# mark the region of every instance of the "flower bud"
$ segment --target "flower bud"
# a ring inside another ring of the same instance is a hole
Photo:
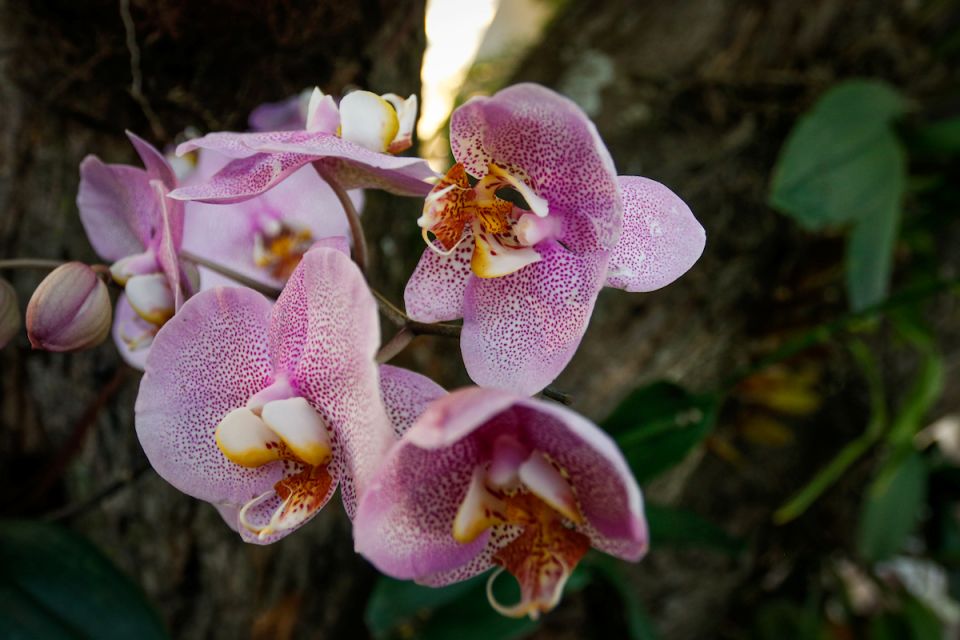
[[[18,301],[14,287],[7,281],[0,278],[0,348],[3,348],[19,331],[21,327],[21,320]]]
[[[70,262],[55,269],[41,282],[28,303],[26,314],[27,333],[33,348],[51,351],[73,351],[92,347],[102,343],[109,333],[112,317],[111,301],[106,285],[88,265],[78,262]]]

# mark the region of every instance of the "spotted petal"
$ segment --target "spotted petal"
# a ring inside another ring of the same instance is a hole
[[[596,299],[606,274],[608,253],[602,252],[581,256],[571,253],[554,241],[545,241],[536,247],[543,259],[507,276],[491,279],[470,278],[466,289],[461,347],[465,365],[472,380],[479,385],[510,390],[530,395],[547,386],[563,369],[573,356],[586,329]]]
[[[688,207],[677,195],[660,183],[643,177],[621,176],[619,180],[624,202],[623,232],[610,260],[606,285],[634,292],[652,291],[669,284],[688,271],[701,255],[705,245],[705,232]]]
[[[407,313],[415,320],[423,322],[441,322],[457,319],[463,316],[463,306],[465,289],[471,274],[471,261],[473,253],[473,245],[472,238],[468,236],[450,255],[442,255],[428,248],[424,251],[416,268],[407,283],[404,294],[404,301]]]
[[[166,480],[185,493],[212,503],[240,506],[255,497],[269,491],[284,474],[281,461],[253,469],[241,467],[229,461],[217,446],[214,436],[217,425],[229,411],[245,405],[250,396],[269,385],[272,369],[267,337],[272,304],[266,297],[247,289],[218,288],[195,295],[158,333],[150,349],[135,409],[137,435],[152,466]]]
[[[489,164],[493,163],[515,176],[520,176],[549,206],[549,214],[563,219],[563,229],[559,239],[573,251],[584,252],[613,249],[620,233],[622,207],[613,162],[594,125],[572,101],[542,86],[531,84],[518,84],[503,90],[491,97],[475,97],[457,109],[451,117],[451,144],[455,160],[463,163],[471,174],[477,177],[485,175]]]
[[[488,530],[466,545],[455,542],[452,533],[453,524],[477,466],[488,462],[492,441],[508,433],[526,446],[546,454],[564,469],[586,521],[576,528],[589,537],[592,546],[630,560],[638,559],[646,551],[647,535],[640,492],[620,452],[610,438],[597,427],[566,408],[492,389],[472,388],[456,391],[433,402],[407,433],[390,451],[362,500],[354,523],[355,547],[385,573],[401,579],[413,579],[435,585],[461,580],[491,567],[493,554],[516,538],[518,532]]]
[[[277,370],[284,372],[335,433],[333,475],[339,476],[344,503],[349,516],[354,513],[357,496],[394,438],[390,423],[380,398],[378,371],[374,360],[380,341],[376,303],[359,270],[347,255],[334,249],[320,247],[307,252],[276,303],[270,326],[270,343]]]
[[[396,435],[400,436],[408,430],[431,402],[447,393],[442,387],[429,378],[418,373],[402,368],[384,364],[380,366],[380,378],[381,392],[387,412]]]

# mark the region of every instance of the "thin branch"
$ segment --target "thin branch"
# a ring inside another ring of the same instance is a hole
[[[140,50],[137,44],[135,26],[130,10],[130,0],[120,0],[119,5],[121,17],[124,26],[126,45],[129,51],[131,78],[130,94],[139,105],[150,124],[155,137],[161,140],[167,138],[166,133],[158,117],[143,92],[142,85],[142,75],[140,67]]]
[[[279,296],[280,290],[260,282],[218,263],[213,262],[202,257],[187,251],[181,250],[180,257],[186,259],[237,282],[262,294],[275,299]]]
[[[314,162],[313,166],[319,175],[332,189],[343,207],[353,239],[353,260],[365,275],[368,263],[368,251],[365,236],[358,212],[349,196],[336,179],[318,162]]]
[[[381,348],[376,357],[376,363],[381,364],[386,363],[401,353],[410,343],[415,338],[415,334],[407,327],[403,327],[385,344]]]
[[[413,320],[403,311],[393,304],[382,294],[375,290],[371,289],[381,311],[390,321],[399,327],[409,329],[415,335],[434,335],[448,337],[459,337],[461,332],[461,326],[443,323],[426,323]]]
[[[573,399],[570,394],[557,390],[551,387],[547,387],[542,390],[541,394],[545,397],[568,406],[573,404]]]
[[[57,260],[37,259],[23,258],[21,259],[16,259],[0,260],[0,269],[27,269],[50,270],[54,269],[66,263],[65,261]]]

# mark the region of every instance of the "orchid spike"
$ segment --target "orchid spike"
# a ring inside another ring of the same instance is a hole
[[[311,163],[326,180],[335,180],[343,189],[380,188],[400,195],[423,196],[428,192],[436,175],[423,159],[390,155],[410,147],[416,108],[415,95],[403,100],[391,93],[381,96],[365,91],[356,91],[345,96],[338,107],[331,97],[315,89],[310,97],[303,126],[298,129],[248,133],[218,132],[181,144],[176,152],[181,155],[197,149],[208,149],[234,159],[207,182],[177,189],[171,194],[172,198],[213,203],[239,202],[256,196],[274,187],[303,166]]]
[[[118,301],[113,332],[121,354],[128,363],[142,369],[147,350],[156,332],[196,289],[179,257],[183,240],[184,204],[167,198],[170,190],[176,187],[176,177],[171,167],[155,148],[129,131],[128,137],[142,160],[144,169],[131,166],[106,164],[95,156],[87,156],[80,165],[80,183],[77,200],[80,216],[89,240],[100,257],[113,263],[110,270],[114,280],[126,289]]]
[[[455,164],[427,196],[419,225],[428,246],[405,289],[406,312],[415,320],[432,323],[464,318],[461,347],[467,371],[476,384],[532,394],[549,384],[570,361],[586,329],[599,291],[606,284],[634,290],[650,290],[669,283],[690,268],[703,250],[705,235],[687,206],[663,186],[641,178],[618,178],[611,158],[593,124],[573,102],[542,86],[520,83],[489,97],[473,98],[453,112],[449,131]],[[500,197],[506,191],[513,191],[526,206]]]
[[[214,504],[227,521],[248,542],[264,544],[279,539],[306,523],[325,505],[339,484],[347,513],[353,516],[358,492],[364,488],[394,436],[379,390],[378,371],[374,359],[380,338],[376,304],[355,264],[342,251],[322,246],[307,251],[275,304],[253,290],[220,287],[197,294],[158,332],[149,355],[136,406],[136,431],[149,460],[160,475],[184,493]]]
[[[491,389],[470,388],[457,391],[433,401],[389,452],[361,498],[354,524],[355,548],[383,572],[398,579],[414,579],[425,585],[440,586],[467,579],[497,565],[500,569],[490,577],[491,582],[504,569],[520,583],[521,601],[509,606],[490,600],[502,615],[535,618],[557,605],[567,578],[590,547],[634,562],[646,553],[648,538],[641,493],[615,443],[596,426],[564,407]]]

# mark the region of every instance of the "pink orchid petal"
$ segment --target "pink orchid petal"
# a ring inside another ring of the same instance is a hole
[[[177,178],[172,168],[163,155],[157,149],[135,134],[126,130],[126,135],[134,147],[142,161],[150,179],[156,179],[161,181],[165,185],[168,190],[176,188],[177,184]]]
[[[218,448],[213,435],[218,423],[232,409],[244,406],[249,398],[271,382],[272,367],[267,339],[271,310],[270,300],[252,290],[236,288],[220,288],[201,293],[188,300],[180,311],[160,329],[151,347],[135,408],[137,434],[150,463],[161,476],[184,493],[212,503],[240,505],[270,490],[284,474],[282,461],[255,468],[243,468],[229,461]]]
[[[314,159],[300,154],[277,154],[254,153],[230,162],[207,181],[178,188],[169,194],[172,199],[223,204],[240,202],[256,197],[275,186],[288,176]],[[226,153],[221,149],[215,149],[221,153]]]
[[[381,188],[400,195],[425,196],[432,186],[424,181],[436,176],[427,163],[420,158],[395,156],[372,151],[328,133],[300,131],[282,131],[278,132],[240,134],[234,133],[215,133],[181,144],[176,151],[181,155],[195,149],[210,149],[237,160],[229,164],[208,183],[181,188],[170,194],[176,199],[212,202],[235,202],[253,197],[269,189],[305,163],[316,161],[330,179],[336,179],[343,189],[368,188]]]
[[[474,249],[472,238],[468,237],[449,255],[441,255],[429,248],[424,251],[416,268],[407,283],[404,294],[404,301],[407,313],[414,320],[432,323],[454,320],[463,317],[464,295],[468,279],[472,276],[471,261]]]
[[[184,303],[183,273],[179,261],[179,253],[182,242],[184,230],[184,203],[170,199],[166,197],[167,189],[158,181],[151,181],[159,205],[160,215],[159,219],[160,231],[155,247],[157,263],[166,277],[168,285],[173,293],[175,303],[174,308],[177,312]]]
[[[389,365],[380,365],[380,383],[381,393],[387,413],[396,435],[401,437],[422,414],[429,403],[447,394],[446,390],[429,378],[413,371]]]
[[[363,497],[354,524],[355,548],[385,573],[401,579],[413,578],[423,583],[438,586],[465,579],[490,567],[493,553],[511,541],[520,532],[513,528],[499,528],[493,536],[490,529],[468,545],[455,543],[451,527],[476,467],[489,461],[493,444],[506,433],[532,449],[547,454],[564,469],[587,522],[578,527],[591,538],[591,545],[629,560],[639,558],[646,550],[647,534],[640,491],[615,443],[596,426],[564,407],[491,389],[471,388],[454,392],[435,401],[387,455],[378,474]],[[420,443],[440,446],[422,447]]]
[[[518,84],[503,90],[491,97],[475,97],[454,111],[450,124],[451,145],[455,159],[464,164],[468,172],[477,177],[486,175],[488,163],[494,162],[514,175],[525,176],[538,195],[548,201],[550,214],[563,218],[563,229],[559,239],[573,251],[582,252],[613,249],[619,236],[622,214],[622,206],[613,162],[594,125],[572,101],[542,86],[531,84]]]
[[[376,303],[360,271],[348,256],[334,249],[318,248],[307,252],[276,303],[270,326],[270,344],[277,371],[284,371],[300,393],[321,415],[335,434],[333,476],[339,476],[345,508],[351,517],[355,509],[356,499],[394,438],[390,423],[380,398],[378,371],[374,360],[380,341]]]
[[[349,226],[339,201],[328,184],[320,178],[311,167],[302,167],[274,188],[253,199],[231,204],[187,203],[186,230],[184,234],[186,249],[258,281],[278,288],[283,286],[283,282],[275,277],[266,269],[254,263],[253,254],[255,236],[264,221],[270,219],[308,230],[315,239],[349,235]],[[204,275],[204,288],[209,288],[208,282],[218,279]],[[362,194],[352,193],[354,200],[362,200]],[[211,154],[205,151],[200,157]]]
[[[159,232],[157,223],[159,216],[157,199],[144,170],[124,165],[107,165],[95,156],[87,156],[80,165],[80,182],[77,200],[81,221],[93,248],[102,259],[113,261],[141,252],[152,243],[152,238]]]
[[[479,385],[509,390],[530,395],[542,389],[557,377],[573,356],[586,329],[598,294],[605,277],[609,253],[602,252],[581,256],[571,253],[552,240],[536,246],[544,259],[506,276],[491,279],[471,278],[466,289],[461,347],[465,365],[471,378]]]
[[[469,439],[463,445],[436,451],[421,449],[405,438],[398,442],[381,462],[381,469],[364,493],[354,521],[355,549],[373,563],[380,571],[399,579],[419,578],[461,567],[483,552],[491,533],[485,532],[468,544],[457,543],[452,534],[452,524],[475,466],[482,460],[482,451]],[[416,424],[408,434],[418,430]]]
[[[624,202],[624,215],[623,232],[609,263],[606,285],[632,292],[653,291],[669,284],[689,270],[702,254],[705,244],[705,232],[689,208],[676,194],[660,183],[643,177],[621,176],[619,180]]]
[[[114,342],[123,360],[132,367],[142,372],[145,368],[146,360],[149,353],[156,327],[145,321],[133,310],[123,293],[118,297],[115,309],[112,330]],[[139,347],[134,345],[139,338]]]
[[[310,90],[301,93],[280,101],[261,104],[252,111],[248,118],[248,123],[251,130],[258,132],[304,130],[306,120],[306,108],[310,94]]]

